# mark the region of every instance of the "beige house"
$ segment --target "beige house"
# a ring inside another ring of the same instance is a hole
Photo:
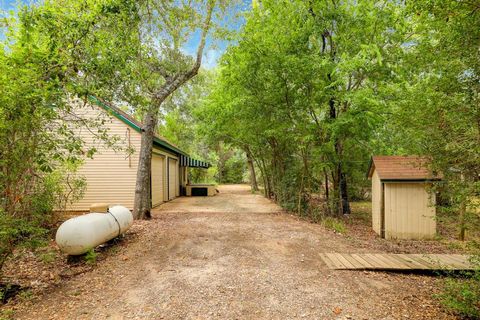
[[[78,174],[84,176],[86,180],[86,189],[82,199],[68,206],[66,210],[75,211],[87,211],[92,203],[107,203],[111,205],[119,204],[133,210],[136,179],[141,141],[141,130],[142,124],[137,121],[120,109],[110,106],[96,98],[91,97],[89,104],[75,109],[78,118],[87,119],[92,118],[101,119],[108,130],[108,134],[117,138],[116,147],[108,147],[87,127],[79,129],[79,133],[87,146],[96,148],[97,150],[92,159],[87,159],[79,170]],[[188,167],[198,167],[209,168],[207,163],[190,159],[188,155],[173,144],[159,136],[155,136],[154,141],[152,160],[151,196],[152,200],[152,206],[156,206],[185,194],[187,182]]]
[[[367,177],[372,180],[372,229],[383,238],[390,239],[427,239],[432,238],[436,235],[435,206],[435,194],[429,191],[429,183],[439,178],[434,178],[426,167],[426,158],[411,156],[374,156],[371,161]]]

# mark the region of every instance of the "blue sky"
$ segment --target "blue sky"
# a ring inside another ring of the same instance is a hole
[[[202,65],[206,68],[212,68],[216,66],[219,59],[226,49],[229,43],[228,41],[220,40],[213,42],[209,38],[204,52],[204,56]],[[239,4],[235,8],[233,12],[231,12],[230,16],[224,18],[223,24],[230,29],[238,30],[244,22],[242,18],[233,19],[234,15],[250,9],[251,4],[251,0],[240,0]],[[28,4],[38,2],[34,0],[0,0],[0,11],[14,10],[19,3]],[[185,52],[191,55],[195,55],[200,38],[200,33],[196,32],[192,36],[189,41],[185,44],[184,49]],[[0,31],[0,39],[3,39],[3,33]]]

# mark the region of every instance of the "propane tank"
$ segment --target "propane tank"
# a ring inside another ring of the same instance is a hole
[[[122,206],[114,206],[109,208],[107,213],[91,213],[76,217],[70,219],[61,224],[56,233],[56,243],[62,251],[70,255],[80,255],[122,234],[128,230],[133,223],[133,217],[131,211]]]

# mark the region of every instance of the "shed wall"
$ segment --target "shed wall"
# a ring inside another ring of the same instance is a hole
[[[382,202],[381,194],[382,190],[381,183],[380,179],[376,170],[372,174],[372,227],[375,232],[380,235],[381,233],[381,200]]]
[[[435,207],[430,204],[435,203],[435,195],[429,196],[426,183],[385,183],[385,237],[388,239],[424,239],[433,238],[436,233]]]

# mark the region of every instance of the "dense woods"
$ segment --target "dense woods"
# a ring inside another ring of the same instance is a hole
[[[412,154],[428,156],[432,161],[431,170],[445,174],[445,179],[435,187],[440,190],[449,210],[472,216],[479,187],[480,162],[478,84],[478,9],[474,4],[442,1],[417,2],[407,5],[395,2],[283,1],[281,6],[275,1],[263,1],[247,17],[247,21],[239,36],[237,45],[230,47],[222,58],[212,91],[202,107],[200,117],[204,135],[211,135],[242,150],[253,159],[267,197],[271,197],[288,209],[309,216],[316,216],[319,210],[315,195],[320,195],[325,204],[319,211],[335,215],[350,213],[349,201],[368,197],[368,182],[365,177],[370,156],[376,154]]]

